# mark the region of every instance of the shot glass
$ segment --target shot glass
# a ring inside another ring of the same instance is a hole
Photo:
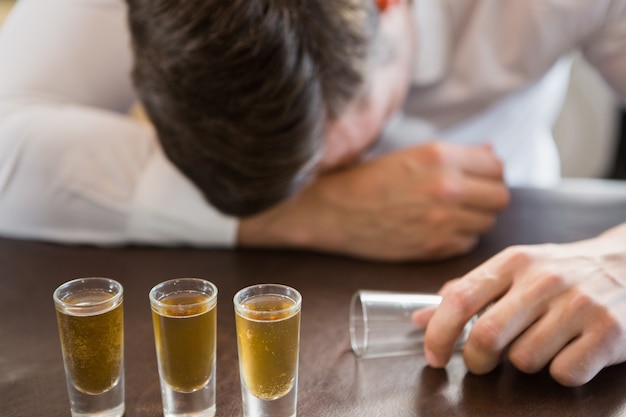
[[[423,352],[424,346],[425,328],[417,326],[411,318],[415,310],[436,308],[441,303],[441,296],[433,294],[412,293],[360,290],[352,296],[349,318],[350,341],[353,352],[359,357],[368,358],[405,355]],[[456,350],[461,350],[476,318],[473,318],[465,327],[455,346]]]
[[[60,285],[54,292],[53,296],[63,357],[71,413],[73,417],[99,416],[104,417],[118,417],[124,415],[124,360],[123,303],[123,288],[121,284],[109,278],[90,277],[72,280]]]
[[[196,278],[181,278],[163,282],[152,288],[149,294],[152,312],[154,334],[161,388],[163,411],[165,417],[185,416],[204,417],[214,417],[216,410],[215,397],[216,373],[217,288],[212,282]]]
[[[238,346],[239,364],[244,417],[296,417],[301,300],[302,298],[299,292],[293,288],[277,284],[262,284],[245,288],[236,293],[234,300]]]

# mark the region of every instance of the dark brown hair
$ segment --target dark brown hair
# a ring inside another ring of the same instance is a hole
[[[168,158],[197,185],[211,204],[226,214],[244,216],[264,210],[287,196],[294,188],[294,178],[321,150],[323,132],[327,121],[337,117],[363,84],[370,46],[376,33],[377,17],[374,0],[127,0],[135,60],[133,78],[140,98],[157,131],[159,139]]]

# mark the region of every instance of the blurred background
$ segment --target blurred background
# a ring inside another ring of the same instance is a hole
[[[626,179],[626,114],[616,98],[608,89],[603,81],[581,57],[575,56],[568,95],[562,112],[554,130],[555,137],[562,161],[562,173],[565,178],[601,178]],[[2,29],[2,23],[16,0],[0,0],[0,33]]]

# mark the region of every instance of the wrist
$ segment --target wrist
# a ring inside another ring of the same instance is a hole
[[[257,215],[240,219],[237,231],[237,245],[243,247],[264,247],[303,248],[313,246],[314,236],[312,225],[314,216],[307,216],[300,212],[303,210],[297,207],[297,203],[293,197]]]
[[[598,236],[599,239],[604,240],[610,241],[614,241],[620,246],[626,248],[626,223],[622,224],[614,227],[604,232]]]

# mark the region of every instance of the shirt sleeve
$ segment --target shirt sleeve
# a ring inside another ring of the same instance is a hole
[[[123,0],[19,0],[0,33],[0,183],[0,236],[103,245],[134,243],[165,245],[230,246],[234,244],[237,220],[223,215],[206,203],[200,192],[163,154],[151,126],[132,119],[125,114],[135,101],[129,75],[132,63],[126,20],[126,11]]]
[[[600,1],[594,0],[600,12],[601,19],[598,20],[597,29],[583,44],[583,52],[588,61],[601,73],[607,82],[620,97],[623,103],[626,103],[626,0],[610,0]]]

